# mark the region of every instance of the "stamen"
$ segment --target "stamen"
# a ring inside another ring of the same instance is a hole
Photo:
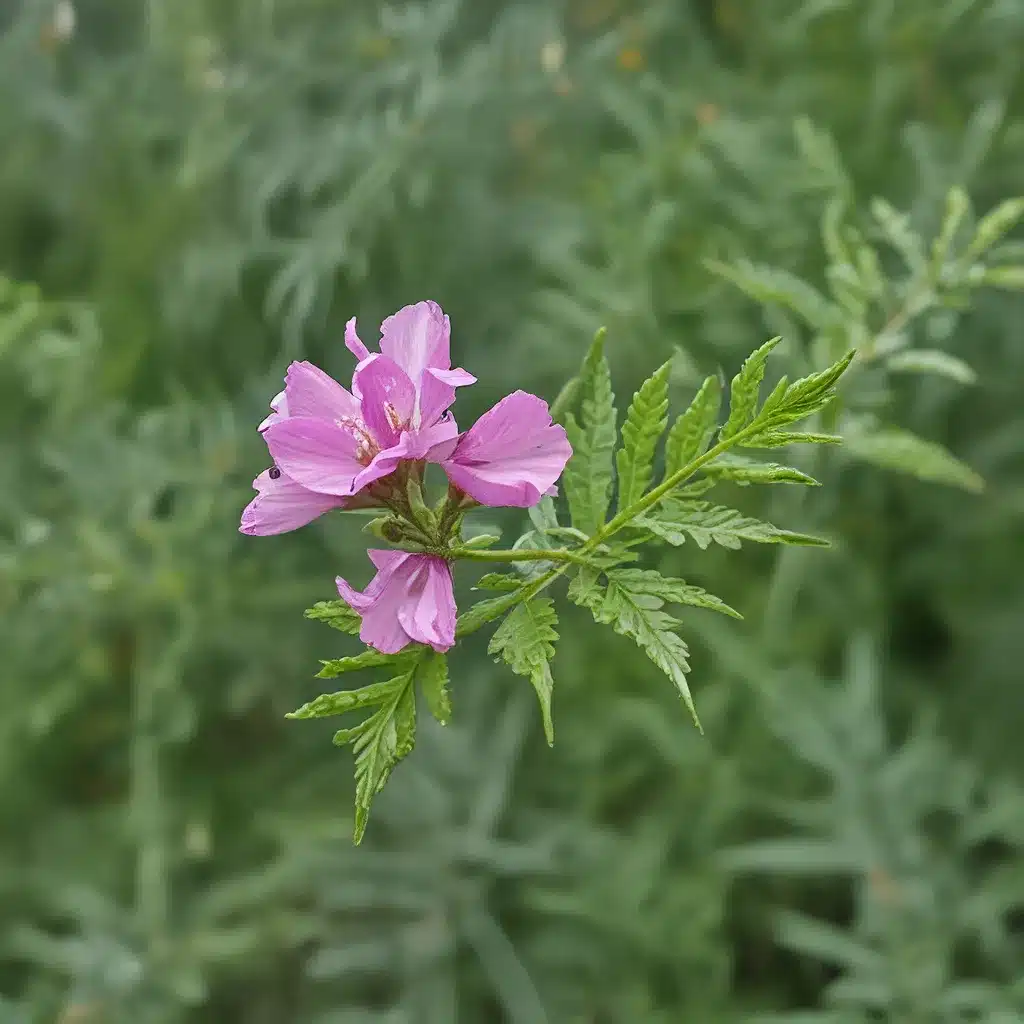
[[[405,424],[397,410],[391,402],[384,402],[384,408],[385,414],[388,421],[394,430],[400,430],[404,428]]]
[[[360,421],[347,415],[336,420],[336,425],[350,433],[357,442],[356,457],[358,461],[364,465],[368,465],[379,451],[380,447],[365,425]]]

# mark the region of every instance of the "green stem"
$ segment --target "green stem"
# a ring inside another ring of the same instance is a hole
[[[455,548],[448,552],[448,557],[493,562],[539,561],[575,562],[581,564],[588,564],[588,560],[575,552],[564,549],[480,549]]]

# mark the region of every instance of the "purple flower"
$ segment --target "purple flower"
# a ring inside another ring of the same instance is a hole
[[[396,470],[403,459],[422,459],[431,448],[457,436],[457,426],[447,410],[454,400],[456,387],[471,383],[476,379],[462,369],[450,369],[450,323],[435,302],[423,302],[404,308],[382,323],[381,354],[371,354],[357,335],[354,318],[346,325],[346,346],[359,358],[351,393],[323,371],[308,362],[293,362],[288,368],[285,388],[271,403],[272,413],[259,425],[280,476],[261,475],[254,484],[260,492],[243,513],[241,532],[263,535],[298,528]]]
[[[547,403],[535,396],[518,390],[499,402],[454,442],[446,440],[430,452],[431,461],[440,462],[451,483],[482,505],[495,506],[531,507],[551,492],[572,453],[564,428],[552,422]]]
[[[340,576],[336,581],[339,594],[362,618],[360,637],[366,644],[385,654],[396,653],[413,641],[427,644],[441,653],[454,645],[456,610],[450,565],[440,557],[393,550],[372,549],[367,552],[378,571],[363,592],[356,591]]]

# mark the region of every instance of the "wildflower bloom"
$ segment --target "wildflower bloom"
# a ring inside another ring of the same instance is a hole
[[[402,460],[423,458],[432,447],[457,436],[457,426],[447,410],[454,400],[456,387],[471,383],[476,379],[464,370],[450,368],[450,323],[435,302],[423,302],[404,308],[382,323],[381,353],[371,353],[358,337],[354,318],[346,325],[346,345],[359,359],[350,392],[323,371],[308,362],[293,362],[288,368],[285,388],[271,403],[272,412],[259,426],[276,465],[253,482],[259,493],[243,513],[240,530],[256,536],[296,529],[332,508],[352,507],[352,497],[396,470]]]
[[[428,643],[435,651],[444,652],[454,645],[456,614],[451,568],[445,560],[436,556],[392,550],[373,549],[367,552],[378,571],[363,592],[356,591],[341,576],[336,579],[339,594],[361,617],[360,637],[364,643],[385,654],[397,653],[411,642]]]
[[[451,483],[483,506],[529,507],[538,503],[545,494],[550,493],[572,453],[564,428],[552,422],[547,403],[535,396],[522,391],[517,391],[500,401],[454,442],[444,442],[433,449],[430,459],[440,463]]]

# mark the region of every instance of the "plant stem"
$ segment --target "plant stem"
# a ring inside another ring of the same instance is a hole
[[[548,561],[575,562],[581,564],[588,564],[588,560],[575,552],[564,549],[481,549],[453,548],[448,553],[449,557],[462,558],[479,561],[506,562],[525,561]]]

